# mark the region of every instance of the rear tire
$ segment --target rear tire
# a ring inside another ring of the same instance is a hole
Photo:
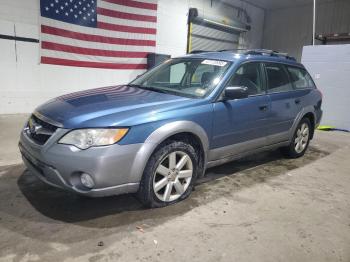
[[[195,180],[197,176],[198,164],[198,157],[194,148],[190,145],[180,141],[170,141],[157,149],[150,158],[145,168],[141,181],[138,193],[138,198],[143,205],[154,208],[167,206],[183,200],[191,194]]]
[[[283,154],[290,158],[298,158],[304,155],[309,145],[312,130],[311,129],[311,124],[309,119],[307,118],[303,118],[298,125],[298,126],[294,134],[291,142],[289,146],[282,148],[281,150]]]

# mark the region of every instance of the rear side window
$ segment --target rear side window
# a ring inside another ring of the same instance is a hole
[[[294,67],[287,67],[289,73],[293,84],[296,89],[302,89],[315,88],[315,86],[310,75],[309,75],[305,69],[298,68]]]
[[[265,65],[267,77],[267,87],[268,93],[285,92],[293,90],[293,86],[290,82],[289,77],[287,71],[283,65],[282,64],[266,63]]]

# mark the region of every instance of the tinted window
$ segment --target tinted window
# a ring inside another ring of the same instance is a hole
[[[247,87],[249,92],[249,95],[255,95],[264,93],[264,89],[263,89],[261,76],[260,63],[249,63],[242,65],[236,72],[231,79],[228,85],[229,86],[234,86]]]
[[[290,82],[288,74],[284,66],[280,64],[273,64],[269,63],[265,65],[266,69],[267,77],[268,86],[267,84],[268,89],[268,93],[281,92],[289,91],[293,90],[292,84]]]
[[[292,67],[287,67],[290,74],[291,79],[293,84],[296,89],[303,89],[310,88],[314,88],[314,84],[312,80],[310,75],[308,74],[306,70],[298,68]]]

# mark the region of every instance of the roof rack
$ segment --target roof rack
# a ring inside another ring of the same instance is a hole
[[[217,51],[219,52],[233,52],[242,51],[246,51],[249,49],[243,48],[238,48],[236,49],[225,49]]]
[[[192,54],[206,53],[217,52],[231,52],[244,51],[248,49],[226,49],[224,50],[193,50],[189,53]]]
[[[214,51],[200,50],[194,50],[189,53],[191,54],[196,54],[210,52],[214,52]]]
[[[224,50],[213,51],[201,50],[194,50],[189,54],[195,54],[211,52],[239,52],[245,55],[261,55],[277,57],[282,57],[291,60],[296,61],[296,59],[288,54],[289,53],[282,53],[277,51],[265,49],[228,49]]]
[[[264,49],[251,49],[253,50],[248,50],[245,52],[243,53],[246,55],[263,55],[267,56],[282,57],[291,60],[296,61],[296,59],[288,54],[289,53],[282,53],[277,51]]]

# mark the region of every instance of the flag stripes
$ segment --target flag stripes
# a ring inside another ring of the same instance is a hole
[[[150,53],[148,52],[153,52],[154,48],[154,46],[143,46],[141,49],[140,46],[130,46],[111,44],[94,42],[88,41],[78,40],[74,40],[74,42],[75,46],[79,47],[96,49],[105,50],[120,51],[127,52],[125,51],[130,51],[141,52],[139,51]],[[61,44],[66,45],[67,43],[67,38],[58,36],[45,34],[46,35],[42,35],[41,41],[44,42],[49,42]]]
[[[107,2],[115,4],[122,5],[126,6],[139,8],[144,9],[155,10],[156,12],[157,8],[157,4],[152,3],[142,2],[130,0],[104,0],[102,1]]]
[[[156,42],[157,0],[96,0],[75,0],[71,1],[67,0],[40,0],[42,17],[41,20],[41,62],[47,64],[114,69],[146,69],[147,63],[147,54],[155,51]]]
[[[98,7],[97,10],[97,14],[106,16],[124,19],[140,21],[152,22],[156,23],[157,22],[157,18],[156,16],[152,16],[136,14],[122,12],[115,10]]]
[[[141,34],[156,34],[156,28],[151,28],[137,27],[122,25],[113,24],[102,22],[98,22],[98,26],[99,28],[109,30],[121,32],[125,32]]]
[[[68,45],[60,44],[49,42],[43,41],[42,44],[42,48],[50,50],[61,51],[69,53],[81,54],[88,55],[97,56],[118,57],[140,58],[146,58],[148,53],[146,52],[126,52],[122,51],[104,50],[89,48],[85,48]]]
[[[124,45],[150,46],[155,46],[156,42],[152,40],[129,39],[123,38],[108,37],[104,36],[87,34],[83,33],[80,33],[68,30],[42,25],[41,29],[42,33],[44,33],[54,35],[80,40],[94,42],[113,44]]]
[[[139,69],[144,69],[148,68],[146,64],[135,64],[113,63],[94,62],[86,61],[82,61],[66,59],[57,58],[49,57],[42,56],[41,61],[41,62],[45,64],[62,65],[66,66],[85,67],[99,68],[108,69],[126,69],[130,70]]]

